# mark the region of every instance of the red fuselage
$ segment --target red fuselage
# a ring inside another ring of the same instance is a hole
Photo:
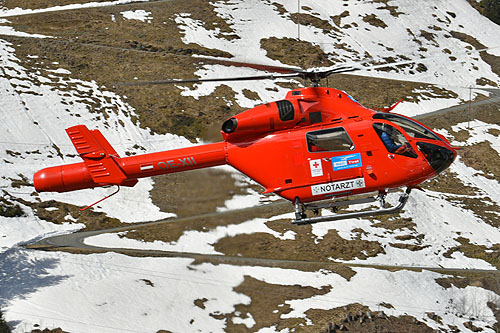
[[[135,156],[119,158],[100,133],[94,133],[98,146],[90,144],[78,146],[78,138],[72,140],[85,162],[43,169],[35,174],[34,183],[37,190],[62,192],[113,184],[133,186],[138,178],[228,164],[242,172],[262,185],[267,193],[273,192],[291,201],[297,198],[303,203],[335,197],[390,189],[404,186],[414,187],[447,168],[456,157],[456,152],[444,138],[423,125],[409,118],[365,108],[343,92],[335,89],[315,87],[298,89],[289,92],[285,100],[261,105],[232,117],[223,124],[223,142]]]

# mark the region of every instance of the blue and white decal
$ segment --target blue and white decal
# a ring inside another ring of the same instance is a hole
[[[348,169],[362,167],[362,162],[360,153],[354,153],[352,154],[333,157],[332,156],[331,160],[333,168],[333,171],[336,171]]]
[[[354,102],[359,104],[359,102],[353,98],[353,97],[348,94],[346,94],[348,97],[350,99]]]

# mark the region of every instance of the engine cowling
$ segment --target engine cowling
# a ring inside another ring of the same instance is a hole
[[[319,87],[307,87],[293,90],[289,92],[284,100],[260,105],[232,117],[225,121],[222,126],[222,135],[225,140],[230,139],[246,138],[250,136],[261,135],[276,131],[308,126],[314,124],[333,121],[342,116],[342,110],[348,106],[357,105],[361,111],[365,109],[344,92],[335,89]]]
[[[296,127],[297,122],[301,121],[300,117],[296,114],[298,109],[296,101],[283,100],[281,101],[264,104],[243,112],[225,121],[222,126],[222,130],[223,136],[228,137],[243,136],[267,133],[273,131]]]

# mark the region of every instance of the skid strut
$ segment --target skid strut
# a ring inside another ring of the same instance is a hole
[[[314,209],[331,207],[336,208],[337,206],[344,205],[366,203],[378,201],[380,205],[380,209],[348,213],[337,214],[322,216],[307,217],[305,213],[306,206],[303,204],[296,198],[295,203],[295,211],[296,219],[291,222],[298,225],[311,224],[321,222],[326,222],[352,218],[375,216],[380,215],[397,213],[404,207],[409,197],[412,188],[407,188],[405,192],[399,197],[399,203],[395,206],[386,208],[385,198],[385,194],[380,194],[375,198],[367,198],[344,201],[340,203],[333,202],[329,204],[325,204],[320,207],[312,205]]]

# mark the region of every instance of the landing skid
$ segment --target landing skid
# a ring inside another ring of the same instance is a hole
[[[380,193],[377,197],[372,197],[341,201],[339,202],[326,202],[307,204],[300,203],[300,201],[296,199],[295,206],[295,211],[296,219],[291,222],[298,225],[311,224],[321,222],[326,222],[346,219],[351,218],[368,217],[380,215],[397,213],[404,207],[409,197],[412,188],[407,188],[405,192],[399,197],[399,203],[394,206],[386,208],[385,194]],[[331,208],[335,212],[337,211],[339,206],[346,206],[356,204],[370,203],[378,200],[380,208],[371,210],[337,214],[322,216],[307,217],[306,210],[311,210],[316,214],[318,214],[320,209],[325,208]]]

